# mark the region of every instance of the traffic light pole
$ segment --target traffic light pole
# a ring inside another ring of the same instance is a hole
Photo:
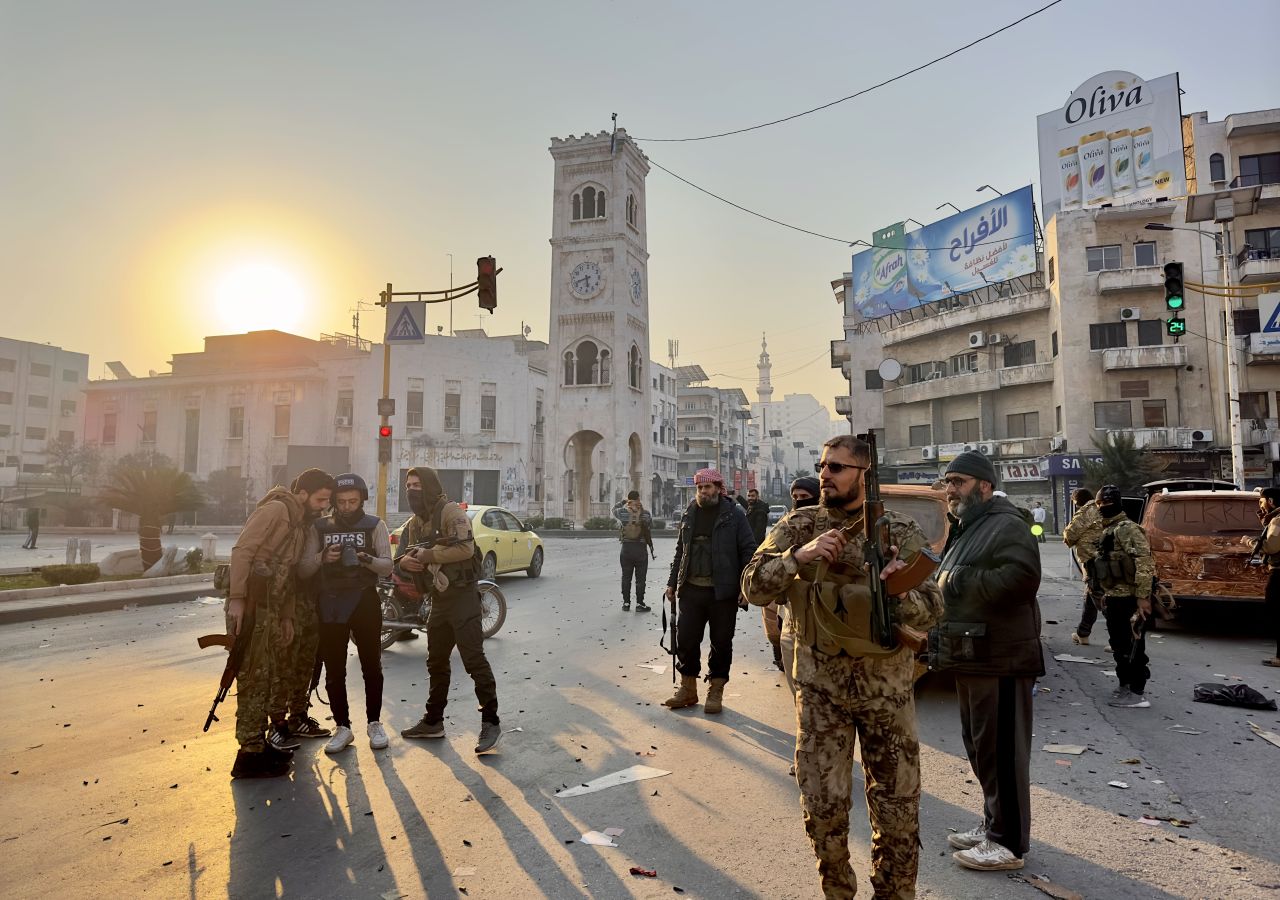
[[[1239,339],[1235,333],[1231,292],[1228,222],[1221,222],[1218,240],[1222,283],[1224,287],[1223,310],[1227,348],[1228,392],[1228,410],[1231,446],[1232,478],[1238,489],[1243,490],[1245,485],[1244,476],[1243,443],[1240,403]]]
[[[386,520],[388,473],[388,464],[380,458],[378,464],[376,513],[379,519]],[[390,389],[390,344],[384,334],[383,347],[383,365],[382,398],[388,398]],[[391,283],[387,283],[385,292],[381,294],[378,305],[388,309],[392,300],[393,292]],[[390,417],[384,413],[380,418],[380,426],[388,426]]]

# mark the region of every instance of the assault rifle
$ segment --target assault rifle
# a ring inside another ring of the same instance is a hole
[[[857,435],[869,447],[869,464],[864,474],[864,500],[862,526],[864,537],[864,562],[868,571],[868,582],[872,600],[872,619],[873,637],[886,650],[901,645],[909,646],[916,654],[925,647],[926,635],[894,621],[891,599],[915,588],[934,573],[941,561],[927,545],[908,561],[906,567],[891,574],[887,580],[881,580],[880,573],[895,556],[887,555],[890,544],[890,521],[886,515],[878,478],[878,458],[875,433]],[[855,519],[852,523],[855,529],[858,524]]]
[[[251,642],[256,622],[256,610],[260,601],[265,602],[269,593],[272,579],[270,569],[261,563],[257,563],[248,579],[246,603],[238,634],[212,634],[199,637],[197,641],[200,648],[205,649],[211,646],[228,647],[229,655],[220,680],[218,689],[202,729],[206,733],[213,722],[221,720],[215,715],[218,705],[226,699],[230,687],[237,677]]]
[[[423,596],[435,592],[427,569],[419,572],[412,572],[402,569],[398,564],[403,557],[418,549],[431,549],[442,547],[457,546],[467,541],[452,537],[446,538],[427,539],[405,546],[403,552],[395,557],[396,568],[413,582],[415,589]],[[478,565],[476,573],[477,580],[480,574]]]

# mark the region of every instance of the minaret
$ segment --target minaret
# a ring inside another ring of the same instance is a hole
[[[762,349],[757,367],[759,374],[759,379],[757,390],[759,402],[763,404],[771,403],[772,389],[770,381],[771,364],[767,349],[767,340],[762,332]]]

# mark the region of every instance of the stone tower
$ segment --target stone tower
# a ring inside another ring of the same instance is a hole
[[[762,333],[762,349],[757,366],[759,377],[757,389],[758,401],[762,404],[770,403],[773,389],[770,381],[771,369],[770,357],[768,353],[766,336]]]
[[[581,522],[590,517],[608,515],[612,505],[633,489],[643,492],[650,475],[650,414],[647,249],[644,183],[650,166],[622,128],[615,133],[551,139],[554,174],[549,340],[549,402],[546,418],[546,516],[560,515]]]

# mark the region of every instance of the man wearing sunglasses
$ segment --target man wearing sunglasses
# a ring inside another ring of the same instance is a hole
[[[957,850],[952,857],[963,867],[978,870],[1022,869],[1030,835],[1029,777],[1034,683],[1045,671],[1040,641],[1041,616],[1037,596],[1042,571],[1037,542],[1017,508],[1006,497],[996,496],[996,473],[990,461],[982,454],[970,450],[955,457],[944,474],[951,526],[938,575],[946,607],[942,623],[931,637],[931,668],[951,670],[955,674],[964,746],[984,798],[983,822],[970,831],[950,834],[947,841]]]
[[[825,898],[847,900],[857,893],[848,845],[849,818],[855,741],[860,747],[872,835],[871,878],[875,898],[914,898],[918,859],[919,755],[913,695],[914,654],[906,647],[883,648],[874,638],[868,576],[886,578],[929,544],[925,533],[908,517],[888,511],[890,545],[882,548],[890,562],[880,573],[869,574],[864,567],[864,474],[871,464],[868,444],[846,434],[826,441],[817,467],[821,504],[796,507],[774,526],[742,575],[743,594],[756,606],[785,598],[790,608],[788,627],[795,640],[792,670],[797,689],[797,733],[795,767],[806,829],[814,848]],[[943,607],[938,586],[931,578],[894,599],[894,620],[925,631],[938,621]]]

